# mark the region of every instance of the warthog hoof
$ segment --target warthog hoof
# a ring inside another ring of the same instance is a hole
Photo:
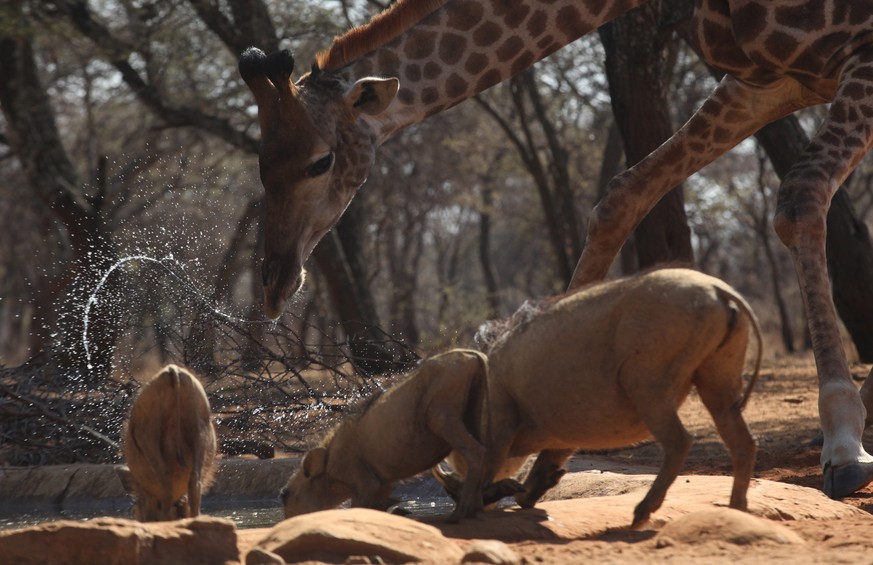
[[[485,506],[493,504],[508,496],[513,496],[526,491],[525,487],[520,483],[514,479],[506,478],[490,484],[486,485],[483,490],[483,502]]]
[[[823,467],[823,477],[824,481],[823,490],[826,495],[833,499],[837,499],[847,496],[851,494],[873,481],[873,462],[861,463],[853,463],[837,466],[832,465],[828,461]]]
[[[540,476],[538,481],[528,485],[527,487],[523,487],[524,491],[516,495],[515,499],[521,508],[533,508],[546,492],[558,484],[567,471],[562,468],[555,468]]]

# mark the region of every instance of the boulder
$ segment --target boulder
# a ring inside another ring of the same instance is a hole
[[[727,508],[713,508],[715,509],[695,512],[681,517],[665,525],[656,537],[656,546],[663,547],[678,544],[697,544],[713,542],[724,542],[736,545],[781,544],[804,544],[803,538],[779,523],[754,516],[738,510]]]
[[[50,522],[31,527],[0,533],[0,554],[3,562],[19,565],[194,565],[223,565],[228,562],[239,561],[235,525],[231,520],[201,516],[178,521],[145,523],[119,518],[98,518],[84,522],[72,521]]]
[[[368,509],[354,508],[350,509],[330,510],[306,514],[282,521],[269,531],[246,556],[247,565],[278,563],[276,555],[286,562],[312,561],[343,562],[350,558],[359,557],[386,563],[403,563],[424,561],[459,562],[464,553],[456,543],[444,537],[437,528],[403,517]]]

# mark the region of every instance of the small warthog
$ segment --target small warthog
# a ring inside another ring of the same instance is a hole
[[[360,413],[349,416],[328,433],[319,446],[309,451],[281,493],[286,517],[332,508],[349,499],[353,506],[386,509],[395,501],[390,500],[391,484],[431,468],[453,451],[465,460],[482,460],[485,448],[470,432],[472,419],[480,414],[487,359],[477,351],[454,350],[425,360],[409,376],[371,401]],[[467,488],[473,488],[479,481],[475,481]]]
[[[578,449],[597,450],[629,446],[652,435],[664,449],[665,461],[648,493],[634,511],[634,526],[644,521],[662,504],[666,491],[678,475],[692,441],[676,412],[694,385],[732,456],[734,479],[729,506],[744,510],[757,446],[741,414],[760,367],[762,346],[759,326],[747,302],[724,281],[687,269],[664,269],[628,279],[593,286],[566,297],[518,312],[496,335],[489,348],[488,415],[482,419],[480,437],[488,438],[486,460],[459,462],[484,466],[485,471],[473,470],[487,481],[509,477],[531,453],[540,453],[515,499],[522,507],[530,507],[564,475],[563,463]],[[758,340],[756,368],[744,393],[742,375],[750,325]],[[458,502],[466,516],[474,515],[483,504],[480,488],[469,488],[467,477]],[[435,470],[448,490],[457,496],[458,478]],[[463,464],[456,464],[459,475],[464,473]]]
[[[216,449],[216,436],[211,417],[210,406],[203,387],[193,375],[184,369],[171,364],[162,369],[157,375],[143,386],[132,406],[123,442],[123,454],[127,465],[116,468],[126,490],[135,495],[134,518],[143,521],[171,520],[199,515],[202,494],[212,482]]]

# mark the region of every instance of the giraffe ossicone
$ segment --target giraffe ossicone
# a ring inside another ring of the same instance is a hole
[[[775,223],[779,236],[792,254],[807,312],[819,378],[820,417],[824,439],[821,457],[827,494],[835,498],[847,495],[873,480],[873,460],[861,443],[866,411],[873,411],[873,383],[867,382],[859,395],[851,379],[832,300],[825,253],[825,218],[831,197],[873,143],[873,0],[698,0],[689,33],[697,51],[710,64],[729,73],[701,107],[677,133],[645,159],[614,179],[592,215],[585,247],[570,288],[603,279],[620,248],[644,215],[666,192],[771,121],[813,104],[832,102],[827,116],[808,148],[780,185]],[[291,82],[290,55],[269,56],[250,50],[240,59],[240,71],[256,99],[261,130],[260,173],[266,192],[264,281],[266,313],[271,317],[279,317],[287,299],[301,287],[304,262],[323,235],[337,222],[372,167],[378,147],[397,131],[452,106],[505,79],[646,0],[399,0],[386,12],[334,41],[332,47],[318,56],[312,71]]]

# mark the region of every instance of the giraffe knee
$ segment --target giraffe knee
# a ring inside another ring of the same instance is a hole
[[[820,173],[809,167],[792,169],[780,185],[774,221],[774,228],[781,241],[789,248],[797,247],[800,243],[797,238],[802,238],[806,242],[823,242],[826,234],[826,220],[828,205],[828,187],[826,179],[820,179]]]
[[[780,211],[777,211],[774,217],[773,226],[779,238],[785,246],[790,248],[793,242],[796,228],[796,221],[787,214]]]
[[[773,223],[774,229],[784,245],[790,249],[799,246],[801,237],[806,243],[813,242],[823,242],[826,234],[826,208],[809,210],[805,213],[798,213],[797,208],[789,209],[780,206],[775,214]]]

